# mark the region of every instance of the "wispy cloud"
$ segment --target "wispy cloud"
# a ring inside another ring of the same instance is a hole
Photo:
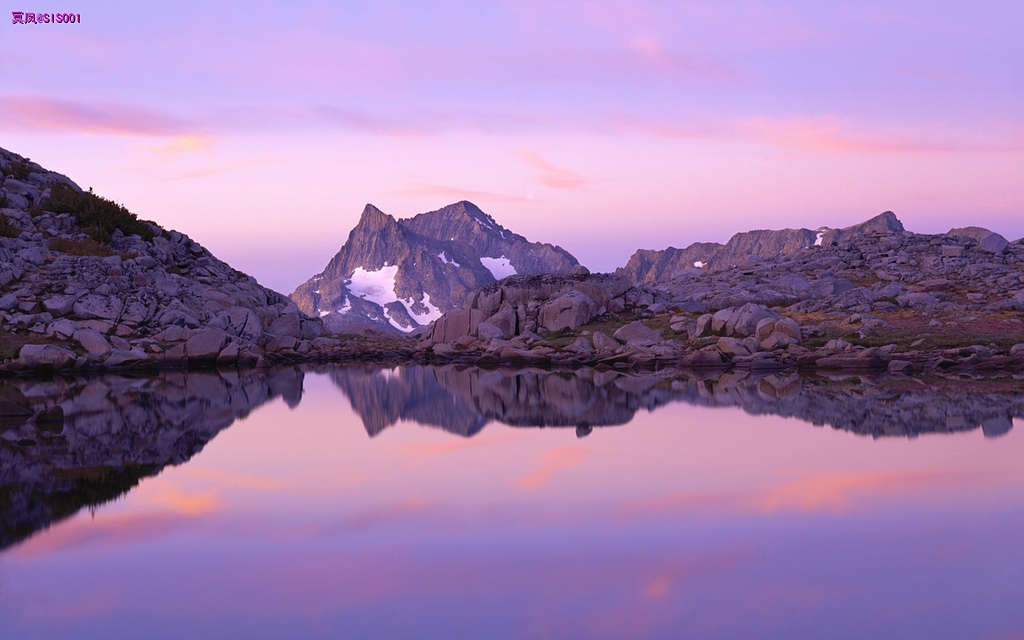
[[[454,186],[425,183],[416,183],[404,187],[393,189],[392,193],[405,196],[418,197],[433,197],[449,199],[453,201],[465,199],[487,201],[499,204],[526,204],[534,202],[531,197],[468,189]]]
[[[586,186],[587,180],[571,169],[556,166],[535,152],[526,149],[518,151],[515,155],[536,171],[536,180],[543,185],[555,189],[579,189]]]
[[[36,96],[8,96],[0,96],[0,126],[7,130],[62,131],[96,134],[117,135],[172,136],[189,135],[191,126],[186,121],[152,109],[114,104],[85,104]]]

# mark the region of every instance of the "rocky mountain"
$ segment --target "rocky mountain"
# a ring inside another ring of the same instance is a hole
[[[885,212],[862,223],[841,229],[820,227],[816,230],[803,229],[759,230],[737,233],[726,244],[699,242],[682,249],[671,247],[664,250],[639,250],[632,255],[626,265],[616,271],[637,283],[650,283],[670,278],[689,269],[700,268],[710,271],[718,271],[760,260],[792,255],[812,246],[830,246],[844,237],[859,234],[870,234],[876,232],[903,232],[903,225],[892,212]]]
[[[85,191],[69,179],[16,154],[0,149],[0,356],[6,369],[104,368],[138,366],[254,363],[269,352],[296,356],[335,346],[337,341],[319,337],[323,332],[322,322],[302,314],[286,296],[259,285],[255,279],[230,267],[187,236],[140,219],[114,202]]]
[[[322,319],[326,328],[337,333],[354,332],[370,327],[387,331],[408,333],[431,323],[445,311],[460,306],[471,291],[513,274],[568,273],[580,267],[578,261],[564,249],[548,244],[532,242],[506,229],[470,202],[462,201],[437,210],[405,219],[397,219],[368,204],[344,245],[321,272],[297,288],[290,296],[302,312]]]

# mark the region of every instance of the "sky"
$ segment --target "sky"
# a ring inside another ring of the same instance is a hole
[[[534,240],[560,244],[594,271],[622,266],[633,251],[726,240],[735,232],[758,228],[847,226],[892,209],[913,232],[938,233],[955,226],[980,225],[1014,239],[1024,236],[1024,54],[1018,39],[1024,8],[1020,0],[831,2],[805,0],[692,2],[594,1],[441,2],[202,2],[157,0],[145,3],[76,1],[73,7],[11,6],[7,10],[74,9],[80,24],[13,25],[10,12],[0,16],[0,146],[29,157],[151,220],[186,233],[231,264],[285,294],[322,269],[342,244],[367,202],[401,218],[468,198],[503,225]]]

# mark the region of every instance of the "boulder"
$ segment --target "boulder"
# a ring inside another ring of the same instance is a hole
[[[702,337],[710,335],[712,331],[713,314],[702,314],[697,320],[693,331],[688,338],[692,341],[696,340]]]
[[[725,327],[727,335],[749,336],[755,333],[758,322],[766,318],[778,319],[780,317],[778,313],[770,310],[760,305],[749,303],[740,307],[733,313]]]
[[[73,311],[76,316],[83,319],[97,319],[111,321],[116,320],[122,311],[124,304],[119,298],[110,295],[92,294],[86,294],[73,303]]]
[[[43,300],[43,308],[52,314],[56,317],[60,317],[66,315],[71,312],[78,297],[73,295],[58,294],[48,297]]]
[[[901,306],[910,307],[932,307],[939,303],[938,298],[931,294],[922,292],[906,293],[897,297],[897,301]]]
[[[798,340],[787,333],[778,332],[774,332],[765,339],[760,342],[760,348],[767,350],[771,350],[788,347],[789,345],[798,344]]]
[[[517,314],[510,304],[505,304],[495,313],[487,318],[486,322],[498,328],[501,332],[503,338],[508,339],[517,334]]]
[[[233,307],[222,315],[224,322],[224,330],[231,334],[249,340],[256,340],[263,332],[263,326],[257,314],[250,309],[243,307]]]
[[[733,337],[723,337],[719,338],[716,347],[723,354],[730,357],[737,357],[748,356],[751,352],[737,339]]]
[[[431,340],[432,344],[451,343],[460,337],[475,333],[479,324],[484,318],[483,312],[478,309],[464,309],[450,310],[435,322],[431,331]]]
[[[997,254],[1002,253],[1010,243],[1001,235],[981,227],[971,226],[972,227],[956,228],[949,230],[949,235],[968,237],[974,239],[977,243],[977,248],[982,251],[989,253]]]
[[[103,355],[108,353],[112,347],[105,337],[96,330],[88,328],[81,328],[73,334],[74,339],[90,354],[98,354]]]
[[[659,332],[646,326],[639,321],[634,321],[620,328],[614,332],[613,337],[618,341],[622,343],[651,343],[661,341],[661,336]]]
[[[680,362],[682,366],[698,368],[705,367],[721,367],[725,364],[723,360],[722,355],[719,351],[713,349],[705,350],[704,349],[685,355]]]
[[[578,353],[592,353],[594,349],[589,340],[584,336],[578,336],[575,341],[566,347],[567,350]]]
[[[736,311],[736,308],[729,308],[721,309],[712,315],[710,326],[712,334],[721,334],[725,332],[727,325]],[[698,319],[698,328],[700,325],[700,319]]]
[[[477,327],[476,334],[481,340],[490,341],[497,339],[503,339],[506,337],[503,331],[497,326],[489,322],[480,322]]]
[[[133,366],[145,363],[151,360],[151,356],[140,350],[136,349],[113,349],[103,361],[103,365],[107,367],[126,367]]]
[[[550,331],[559,331],[563,329],[575,329],[593,319],[597,315],[598,305],[591,297],[581,291],[573,290],[565,293],[558,297],[543,304],[540,309],[539,316],[540,326]]]
[[[52,345],[29,344],[22,347],[19,352],[19,363],[27,367],[51,367],[55,369],[61,369],[75,362],[76,355],[71,351]]]
[[[595,331],[592,338],[595,349],[602,352],[612,352],[619,348],[620,346],[619,342],[600,331]]]
[[[229,339],[228,335],[223,329],[209,327],[199,331],[185,342],[185,355],[191,360],[212,360],[217,358]]]

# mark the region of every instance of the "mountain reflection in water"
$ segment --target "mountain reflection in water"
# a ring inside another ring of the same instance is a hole
[[[1024,400],[1016,379],[982,380],[935,379],[925,384],[910,378],[841,376],[830,379],[781,374],[754,377],[723,372],[708,378],[691,372],[665,372],[640,376],[585,370],[571,374],[531,369],[486,370],[449,366],[445,367],[363,368],[289,368],[235,372],[168,373],[148,378],[110,376],[43,381],[10,379],[2,386],[2,395],[35,413],[59,404],[65,415],[63,425],[36,425],[31,418],[7,418],[0,443],[0,549],[6,548],[86,507],[110,501],[167,466],[185,463],[222,430],[267,402],[281,396],[291,408],[299,405],[306,373],[326,374],[345,395],[371,437],[403,420],[472,438],[493,421],[516,427],[572,427],[582,437],[595,428],[628,424],[640,408],[651,412],[673,401],[708,407],[736,407],[754,415],[777,415],[875,437],[982,430],[986,437],[999,436],[1011,430],[1013,417],[1024,416]]]

